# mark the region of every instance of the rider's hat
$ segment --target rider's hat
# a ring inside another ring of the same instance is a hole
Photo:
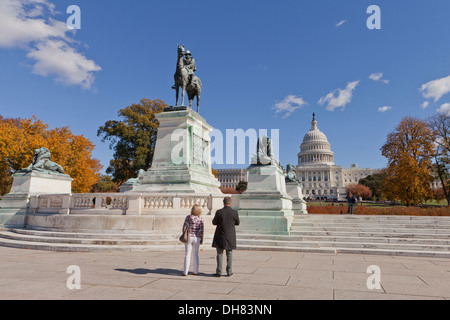
[[[185,54],[187,56],[191,56],[191,53],[188,49]]]

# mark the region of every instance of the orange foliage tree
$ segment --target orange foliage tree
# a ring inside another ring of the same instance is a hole
[[[385,172],[386,174],[383,185],[384,192],[388,198],[402,201],[406,206],[420,204],[425,200],[433,197],[433,192],[431,185],[434,179],[432,172],[432,159],[435,151],[434,140],[434,133],[425,122],[411,117],[405,117],[393,132],[388,135],[386,144],[381,148],[383,156],[388,159],[388,166]]]
[[[353,197],[354,196],[360,197],[366,200],[369,200],[372,196],[372,192],[370,188],[361,184],[352,184],[347,187],[348,192],[352,193]]]
[[[92,157],[92,153],[94,146],[91,141],[80,135],[75,135],[70,131],[68,127],[49,129],[47,125],[34,116],[30,119],[8,119],[0,118],[0,194],[8,193],[12,182],[11,176],[18,171],[29,166],[32,163],[35,149],[45,147],[49,149],[52,155],[52,161],[61,165],[64,169],[66,174],[70,175],[74,180],[72,183],[72,191],[76,193],[84,193],[89,192],[91,186],[98,182],[101,166],[99,160]]]

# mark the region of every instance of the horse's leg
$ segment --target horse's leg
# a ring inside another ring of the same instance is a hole
[[[176,85],[176,106],[178,106],[179,91],[179,86]]]
[[[195,95],[194,96],[191,90],[187,90],[187,92],[186,92],[188,97],[189,103],[190,108],[192,109],[193,100]]]
[[[199,113],[200,99],[200,94],[197,94],[197,113]]]
[[[184,85],[182,88],[182,104],[180,105],[184,106],[185,91],[186,89]]]

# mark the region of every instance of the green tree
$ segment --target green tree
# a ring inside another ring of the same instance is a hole
[[[114,182],[121,184],[131,178],[137,177],[137,173],[140,169],[147,170],[151,167],[156,141],[159,124],[155,117],[158,113],[162,112],[167,105],[163,101],[159,100],[142,99],[139,104],[134,104],[118,111],[118,115],[124,121],[111,120],[106,122],[105,125],[100,127],[97,134],[102,137],[104,143],[107,139],[110,143],[110,149],[114,150],[114,159],[110,161],[110,165],[105,172],[111,174]]]
[[[248,182],[246,181],[240,181],[236,187],[236,190],[240,192],[241,193],[242,193],[246,191],[248,186]]]
[[[385,175],[384,173],[375,173],[377,174],[370,175],[365,178],[361,179],[359,182],[359,184],[363,185],[369,188],[372,192],[372,197],[376,200],[381,200],[385,199],[382,188]]]
[[[119,192],[119,186],[114,182],[113,181],[111,176],[105,175],[102,174],[96,184],[92,186],[91,192],[94,193],[112,193]]]
[[[435,138],[436,150],[434,156],[435,163],[434,170],[436,176],[439,180],[441,182],[443,194],[447,201],[448,206],[450,206],[450,113],[439,113],[428,119],[428,123],[431,129],[434,132],[436,139]]]

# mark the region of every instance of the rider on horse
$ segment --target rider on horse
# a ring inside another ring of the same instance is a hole
[[[187,50],[185,54],[185,58],[183,59],[184,67],[188,73],[189,77],[189,80],[188,85],[190,85],[194,76],[194,72],[196,71],[196,65],[195,60],[189,50]],[[171,89],[175,89],[175,85],[171,87],[173,88]]]

